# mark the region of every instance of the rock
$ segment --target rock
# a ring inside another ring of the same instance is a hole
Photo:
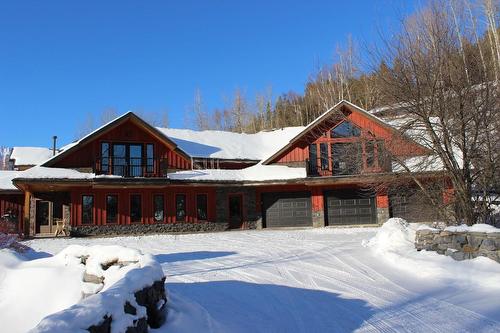
[[[95,275],[84,272],[83,279],[84,283],[85,282],[97,284],[102,284],[104,280],[104,277],[100,277]]]
[[[496,249],[496,245],[494,240],[492,239],[486,239],[482,241],[480,248],[482,250],[491,251],[495,251]]]
[[[455,260],[460,261],[464,260],[466,256],[465,253],[458,251],[450,253],[450,257],[454,259]]]
[[[130,304],[131,303],[127,301],[124,306],[124,312],[128,314],[135,315],[137,314],[137,311],[135,307]]]
[[[88,331],[91,333],[110,333],[111,331],[111,327],[112,317],[107,315],[105,315],[102,322],[96,325],[93,325],[88,328]]]
[[[166,307],[167,301],[165,289],[164,285],[165,279],[165,278],[159,281],[155,281],[153,285],[145,288],[135,293],[135,297],[138,304],[147,308],[147,322],[151,328],[157,328],[161,326],[165,321],[166,317]]]
[[[476,249],[478,249],[480,246],[483,240],[483,239],[474,235],[467,235],[466,237],[468,245],[473,248]]]

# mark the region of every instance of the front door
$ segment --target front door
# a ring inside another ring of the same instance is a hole
[[[230,195],[229,198],[229,228],[234,229],[238,229],[242,227],[243,219],[243,218],[242,195]]]
[[[51,233],[55,230],[55,226],[53,224],[52,209],[52,205],[50,201],[36,200],[36,222],[37,232],[42,233]]]

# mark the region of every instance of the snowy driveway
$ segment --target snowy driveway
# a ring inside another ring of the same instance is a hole
[[[34,240],[30,244],[35,250],[55,253],[70,243],[83,244],[117,244],[138,248],[145,252],[153,253],[164,268],[170,297],[170,310],[167,324],[158,332],[348,332],[352,331],[373,332],[500,332],[500,289],[459,280],[446,280],[442,278],[423,278],[390,264],[361,245],[362,240],[371,238],[377,229],[309,229],[305,230],[276,230],[227,232],[210,234],[172,235],[91,239]]]

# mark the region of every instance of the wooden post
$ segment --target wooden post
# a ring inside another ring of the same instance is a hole
[[[27,189],[25,190],[24,207],[23,230],[25,235],[26,236],[30,236],[30,210],[31,196],[31,192]]]

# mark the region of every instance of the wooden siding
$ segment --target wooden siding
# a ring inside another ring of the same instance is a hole
[[[19,230],[23,230],[22,225],[24,214],[23,210],[24,204],[24,194],[14,193],[16,194],[0,194],[0,216],[2,216],[10,210],[15,211],[18,217],[18,226]]]
[[[184,222],[193,223],[198,222],[196,204],[196,194],[207,194],[207,221],[215,222],[216,209],[215,192],[215,187],[170,187],[166,188],[142,188],[132,189],[114,188],[104,189],[78,188],[71,191],[71,225],[81,225],[82,207],[82,195],[94,195],[94,225],[106,225],[106,195],[118,195],[118,211],[117,224],[131,224],[129,208],[130,195],[137,194],[141,195],[142,203],[142,224],[155,224],[153,217],[153,196],[159,194],[164,196],[165,217],[163,223],[176,223],[176,216],[175,197],[178,193],[186,195],[186,217]]]
[[[97,136],[90,142],[79,148],[77,148],[62,159],[54,163],[53,167],[70,168],[92,168],[95,162],[100,156],[100,146],[101,142],[118,143],[154,143],[154,154],[155,158],[168,158],[169,167],[176,169],[190,169],[190,161],[176,152],[169,149],[166,145],[129,119],[116,127],[102,134]]]

